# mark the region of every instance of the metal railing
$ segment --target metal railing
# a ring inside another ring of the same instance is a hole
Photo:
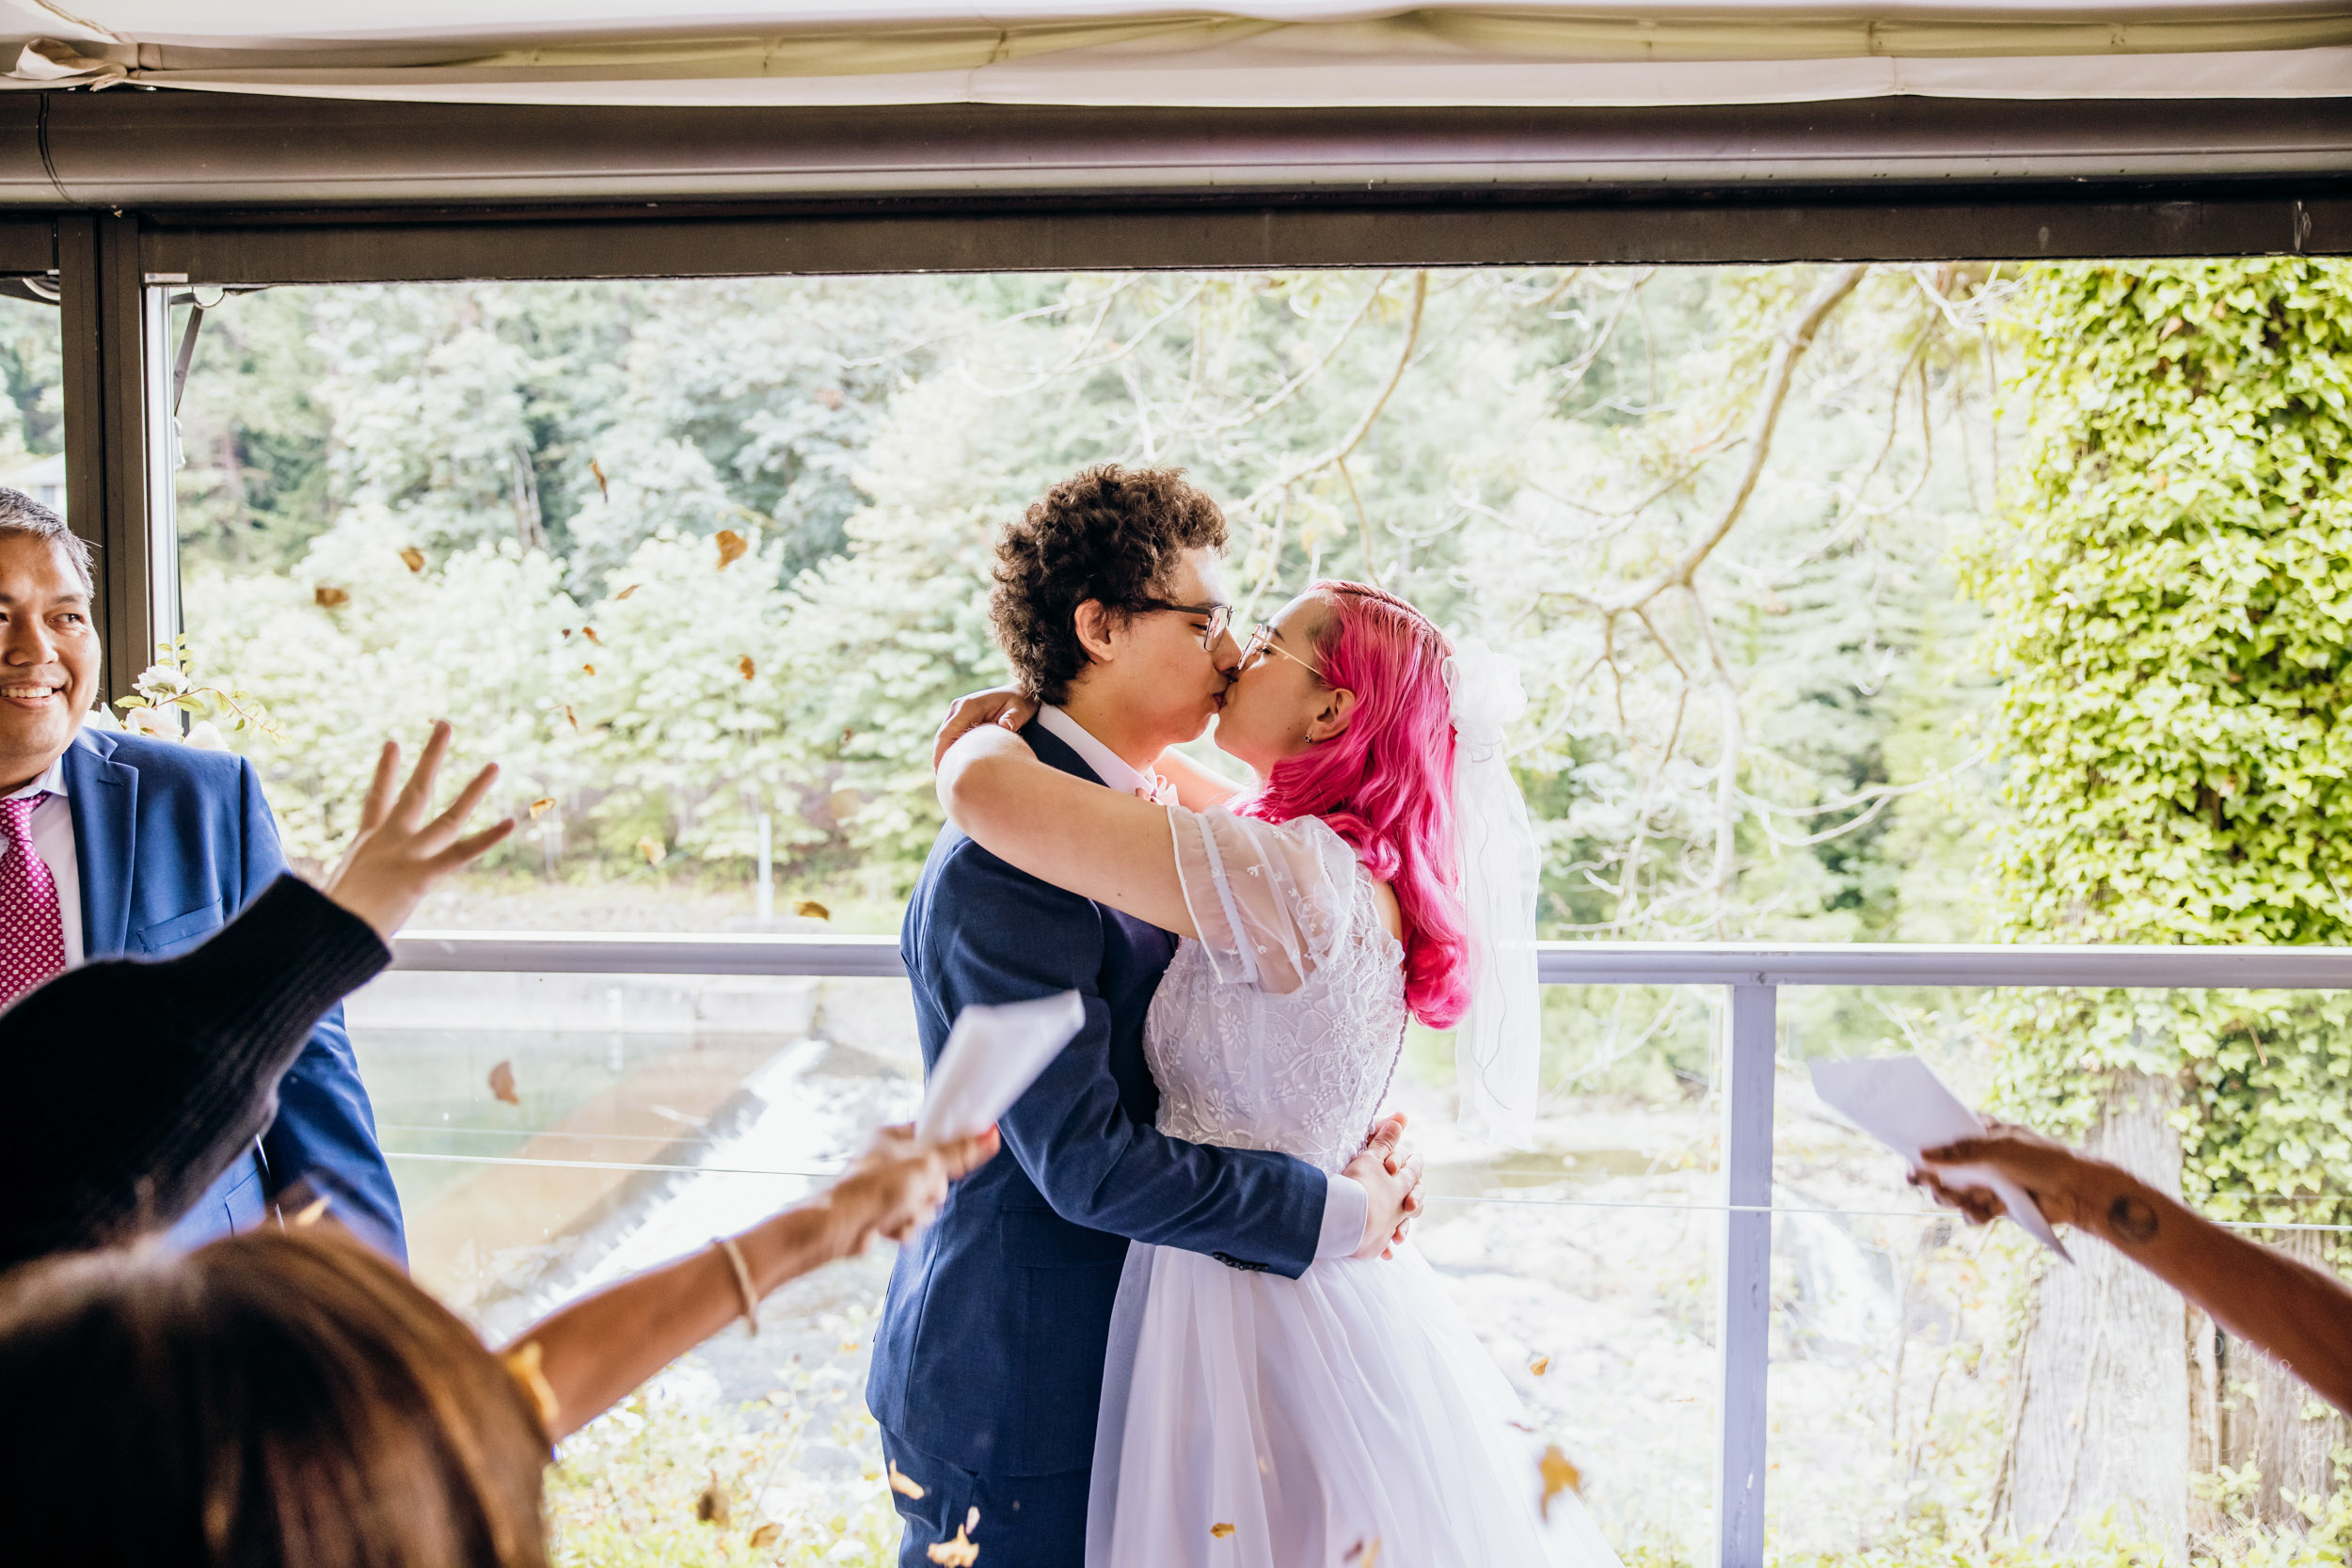
[[[1720,1289],[1717,1561],[1724,1568],[1759,1568],[1763,1560],[1777,995],[1781,987],[1892,987],[2352,990],[2352,950],[2324,948],[1551,942],[1539,944],[1538,975],[1548,984],[1718,986],[1726,988],[1722,1203],[1725,1239]],[[412,971],[723,975],[755,974],[863,978],[904,976],[896,939],[886,936],[419,932],[396,939],[394,968]]]

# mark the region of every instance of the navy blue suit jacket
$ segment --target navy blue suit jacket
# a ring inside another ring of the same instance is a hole
[[[1236,1266],[1300,1275],[1315,1257],[1328,1185],[1325,1173],[1286,1155],[1194,1145],[1160,1134],[1153,1126],[1160,1097],[1142,1053],[1144,1016],[1176,943],[1168,932],[1016,871],[949,826],[937,838],[911,901],[901,935],[927,1072],[962,1006],[1080,991],[1085,1026],[1001,1121],[1006,1151],[954,1187],[933,1224],[901,1250],[892,1275],[867,1389],[871,1413],[905,1445],[972,1472],[1009,1476],[1059,1474],[1090,1466],[1111,1311],[1130,1239],[1220,1256]],[[1041,761],[1086,780],[1096,777],[1065,744],[1033,722],[1022,733]]]
[[[193,945],[259,896],[286,867],[275,824],[252,766],[240,756],[146,737],[87,729],[63,756],[80,883],[85,957],[167,956]],[[169,1232],[174,1242],[190,1246],[259,1224],[278,1194],[308,1176],[357,1234],[405,1261],[402,1212],[339,1006],[327,1012],[279,1086],[278,1115],[254,1151],[237,1162]]]

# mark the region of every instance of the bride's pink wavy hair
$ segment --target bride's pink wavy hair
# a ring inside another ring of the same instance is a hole
[[[1235,806],[1235,813],[1276,823],[1309,815],[1321,817],[1351,846],[1373,875],[1391,885],[1403,917],[1406,1006],[1425,1025],[1453,1028],[1470,1000],[1470,948],[1461,899],[1453,809],[1455,742],[1441,662],[1453,650],[1438,627],[1406,601],[1378,588],[1348,581],[1316,580],[1308,589],[1327,609],[1313,645],[1328,685],[1353,690],[1359,703],[1347,731],[1275,765],[1259,793]]]

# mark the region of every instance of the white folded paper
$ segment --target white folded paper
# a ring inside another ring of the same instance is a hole
[[[1915,1056],[1814,1062],[1811,1069],[1815,1088],[1823,1101],[1920,1169],[1922,1150],[1980,1134],[1987,1130],[1983,1118],[1956,1097],[1927,1063]],[[1999,1196],[2010,1216],[2039,1242],[2071,1263],[2071,1257],[2031,1197],[2011,1180],[1985,1166],[1938,1165],[1935,1172],[1947,1188],[1982,1187]]]
[[[930,1074],[915,1131],[920,1141],[934,1145],[977,1134],[998,1120],[1083,1025],[1085,1014],[1080,994],[1073,990],[1028,1002],[967,1006],[958,1016]]]

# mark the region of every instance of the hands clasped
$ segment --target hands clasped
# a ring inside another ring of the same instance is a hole
[[[1366,1145],[1344,1168],[1343,1174],[1361,1183],[1371,1199],[1362,1245],[1352,1255],[1358,1259],[1392,1258],[1394,1246],[1404,1242],[1407,1226],[1422,1210],[1421,1192],[1423,1173],[1422,1157],[1403,1144],[1406,1117],[1401,1112],[1383,1118],[1373,1126]]]

